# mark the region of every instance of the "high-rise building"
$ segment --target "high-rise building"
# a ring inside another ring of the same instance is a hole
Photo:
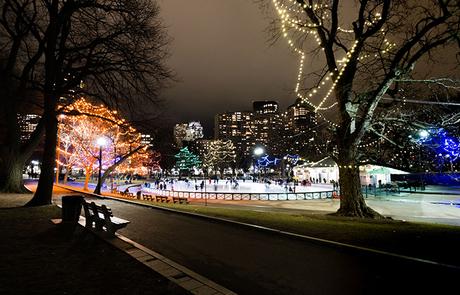
[[[246,153],[251,149],[254,143],[253,136],[254,131],[255,127],[253,118],[254,114],[248,111],[242,111],[238,112],[228,112],[215,115],[215,139],[232,140],[237,150]]]
[[[18,114],[18,120],[19,122],[21,135],[20,136],[21,142],[24,142],[28,140],[38,124],[39,120],[40,120],[41,116],[34,114],[29,114],[21,115],[23,114]]]
[[[299,97],[294,104],[290,105],[284,115],[285,125],[286,129],[292,130],[294,132],[302,132],[310,130],[317,124],[316,114],[315,116],[314,108],[302,102]]]
[[[253,109],[254,113],[259,114],[271,114],[278,113],[279,111],[279,106],[277,102],[275,101],[263,100],[265,101],[253,101]]]
[[[182,147],[184,141],[189,142],[199,139],[203,138],[203,127],[202,127],[200,122],[190,122],[188,123],[180,123],[175,125],[174,130],[174,140],[176,144],[177,147]]]
[[[293,105],[289,106],[285,113],[280,114],[279,107],[277,101],[253,101],[253,111],[235,112],[228,112],[215,115],[215,139],[232,140],[239,155],[244,157],[251,156],[252,150],[256,145],[260,145],[264,146],[267,153],[280,156],[287,153],[305,154],[316,138],[316,129],[317,123],[314,109],[302,103],[298,98]]]
[[[280,135],[282,131],[282,117],[279,111],[279,107],[277,101],[253,101],[253,111],[235,112],[229,112],[216,115],[215,120],[215,139],[232,140],[236,148],[237,152],[240,156],[247,156],[251,154],[255,145],[262,145],[266,147],[268,152],[276,154],[279,152]]]
[[[282,145],[281,139],[281,135],[283,131],[283,126],[282,117],[279,111],[279,107],[277,101],[253,101],[253,108],[254,113],[253,118],[252,141],[254,144],[259,144],[265,146],[267,151],[272,154],[280,154]]]
[[[141,143],[142,145],[153,146],[153,137],[149,134],[141,134]]]
[[[284,128],[283,137],[285,142],[289,143],[286,147],[286,153],[305,154],[311,153],[315,148],[314,146],[318,136],[317,123],[317,118],[313,108],[310,106],[302,102],[300,98],[298,98],[295,103],[289,106],[284,114]]]

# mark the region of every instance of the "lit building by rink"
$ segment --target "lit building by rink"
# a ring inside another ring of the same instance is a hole
[[[239,154],[246,156],[250,156],[255,145],[264,145],[268,154],[281,155],[287,153],[298,153],[304,150],[304,146],[307,145],[316,138],[316,117],[313,110],[302,104],[299,98],[293,105],[289,106],[287,110],[283,113],[280,112],[278,102],[269,100],[259,101],[253,101],[253,111],[242,111],[221,113],[215,116],[215,139],[232,140]]]
[[[184,145],[184,141],[187,142],[195,141],[195,140],[203,138],[203,128],[200,122],[191,121],[193,122],[185,123],[180,123],[175,125],[174,130],[174,140],[177,147],[181,147]]]
[[[236,112],[228,112],[215,115],[215,139],[232,140],[237,150],[244,153],[248,153],[254,144],[253,134],[255,128],[254,117],[254,113],[249,111],[240,111]]]
[[[38,124],[39,120],[40,120],[41,116],[34,114],[27,114],[21,115],[23,114],[17,114],[20,128],[21,136],[20,138],[22,143],[28,140]]]

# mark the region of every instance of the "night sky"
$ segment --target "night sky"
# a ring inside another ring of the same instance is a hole
[[[291,52],[285,40],[280,39],[274,44],[270,43],[269,23],[276,15],[271,6],[264,10],[253,0],[159,0],[163,22],[172,41],[170,45],[171,55],[167,63],[176,74],[179,81],[163,92],[162,97],[166,105],[161,122],[171,128],[174,123],[196,120],[201,121],[208,137],[213,135],[213,119],[216,113],[228,111],[251,110],[253,100],[277,100],[282,110],[295,101],[294,89],[298,65],[298,56]],[[416,66],[429,77],[443,76],[460,77],[460,69],[454,55],[459,50],[455,48],[449,56],[442,55],[436,66],[423,66],[423,60]],[[308,72],[315,69],[315,58],[307,59],[304,71]],[[345,10],[351,9],[346,5]]]
[[[293,103],[295,99],[293,91],[298,64],[298,58],[290,52],[286,43],[281,40],[272,46],[269,40],[270,35],[267,31],[270,23],[269,11],[264,11],[256,4],[249,0],[160,0],[161,14],[169,35],[173,39],[171,45],[171,56],[167,64],[176,72],[179,82],[163,92],[163,97],[166,101],[165,115],[173,122],[200,120],[204,126],[206,134],[211,135],[214,115],[220,112],[251,109],[253,100],[275,99],[284,108]]]

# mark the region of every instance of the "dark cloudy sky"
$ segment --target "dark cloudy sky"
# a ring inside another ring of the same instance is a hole
[[[254,0],[158,0],[161,8],[161,15],[169,35],[172,39],[171,54],[168,64],[176,73],[179,81],[163,92],[163,97],[166,102],[165,115],[162,122],[176,123],[198,120],[203,124],[207,135],[213,135],[213,118],[216,113],[228,111],[250,110],[252,100],[277,100],[283,109],[294,102],[293,90],[298,66],[298,58],[290,50],[284,40],[280,40],[272,46],[269,41],[270,36],[267,32],[271,20],[275,15],[273,11],[262,10]],[[436,66],[441,73],[458,76],[460,68],[453,68],[457,63],[453,55],[445,58]],[[307,62],[305,73],[314,68],[315,58]],[[431,66],[426,69],[430,72],[434,70]]]
[[[171,55],[168,64],[177,74],[180,81],[162,94],[167,103],[166,114],[174,121],[201,120],[208,129],[212,127],[212,121],[216,113],[227,111],[247,110],[251,108],[251,100],[276,99],[283,108],[295,101],[293,91],[298,61],[297,57],[290,52],[285,42],[280,41],[272,47],[268,41],[269,35],[266,31],[269,25],[269,15],[250,0],[160,0],[161,14],[169,34],[173,39],[171,46]],[[207,130],[206,134],[211,134],[213,130]]]

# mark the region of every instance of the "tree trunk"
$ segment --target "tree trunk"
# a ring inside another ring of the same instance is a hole
[[[106,169],[101,177],[100,186],[104,185],[103,184],[106,180],[109,175],[120,165],[124,162],[130,157],[145,147],[141,145],[135,149],[124,155],[115,163]],[[93,193],[100,192],[101,188],[98,183]],[[180,175],[179,173],[179,177],[180,179]],[[180,169],[179,172],[180,174]]]
[[[379,219],[384,217],[366,205],[363,195],[361,191],[361,186],[359,172],[359,168],[356,162],[356,155],[351,154],[349,147],[345,150],[339,151],[339,158],[338,162],[339,170],[340,198],[340,209],[333,215],[342,216]]]
[[[13,151],[6,154],[2,154],[0,169],[0,192],[11,193],[31,193],[24,187],[23,176],[23,169],[25,165],[25,161],[23,157]]]
[[[44,118],[45,122],[45,136],[44,151],[42,161],[41,173],[36,191],[33,198],[25,206],[38,206],[51,204],[54,179],[55,179],[56,153],[57,136],[58,122],[55,110],[57,99],[51,95],[46,98],[49,102],[45,106]]]
[[[62,23],[58,16],[60,1],[52,0],[47,7],[49,14],[49,23],[46,33],[46,43],[44,53],[45,57],[44,61],[45,75],[43,92],[44,96],[43,104],[44,108],[43,116],[45,132],[45,136],[44,151],[42,161],[42,167],[37,189],[33,198],[24,206],[38,206],[51,204],[54,179],[55,174],[54,169],[56,165],[56,149],[58,132],[58,123],[56,110],[60,95],[56,90],[61,88],[63,80],[62,69],[62,60],[57,59],[57,49],[58,43],[63,43],[58,41],[61,33]]]
[[[90,178],[90,177],[92,173],[92,169],[89,169],[88,167],[86,168],[85,169],[85,179],[84,186],[83,190],[86,191],[88,191],[88,185]]]
[[[70,175],[71,167],[67,165],[66,166],[66,172],[63,179],[63,183],[66,184],[67,184],[69,173]]]

